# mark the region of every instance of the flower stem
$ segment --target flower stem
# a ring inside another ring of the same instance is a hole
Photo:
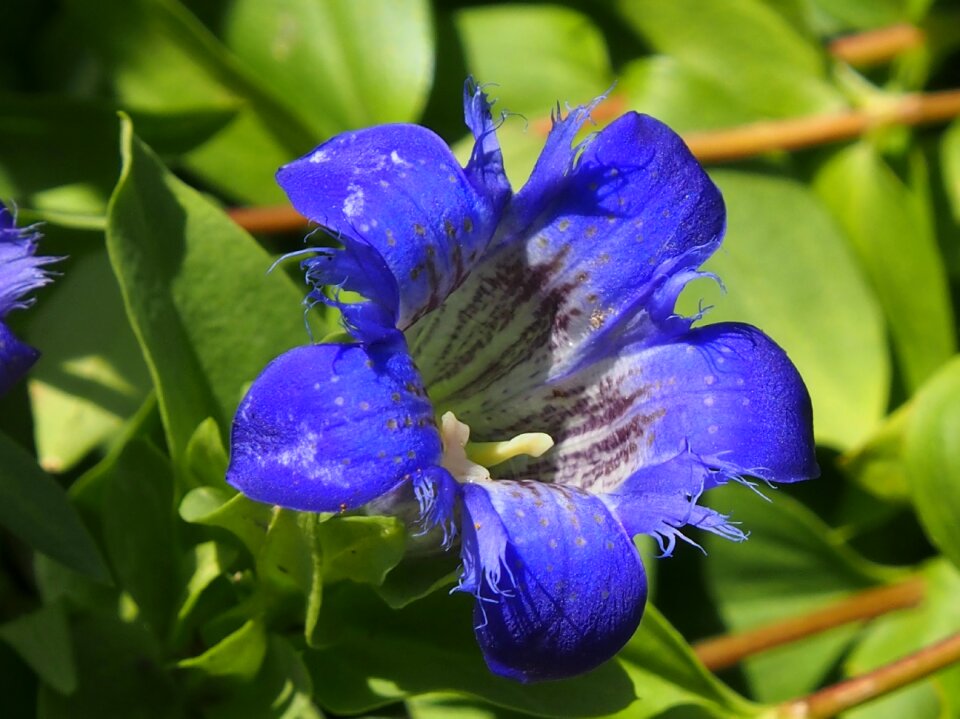
[[[829,53],[837,59],[858,67],[874,66],[889,61],[904,52],[922,45],[926,40],[925,33],[917,27],[907,24],[898,24],[887,27],[840,37],[830,42],[828,46]]]
[[[919,577],[901,583],[867,590],[805,615],[794,617],[746,631],[705,640],[694,644],[694,651],[706,667],[714,671],[732,666],[749,656],[852,622],[867,620],[896,610],[914,606],[921,602],[925,593],[925,584]]]
[[[960,89],[939,92],[908,94],[874,109],[858,109],[835,113],[775,121],[759,122],[728,129],[690,133],[684,138],[694,155],[704,163],[715,163],[743,159],[773,151],[792,151],[856,138],[877,127],[896,125],[916,126],[948,121],[960,115]]]
[[[249,232],[254,233],[275,233],[293,231],[300,231],[308,225],[307,220],[289,205],[280,205],[278,206],[238,207],[229,209],[227,213],[236,223]]]
[[[960,661],[960,632],[937,643],[866,674],[839,683],[816,692],[804,698],[791,701],[780,706],[777,716],[783,719],[826,719],[915,682]]]

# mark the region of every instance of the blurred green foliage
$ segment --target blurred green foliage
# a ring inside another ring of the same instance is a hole
[[[282,202],[274,170],[337,132],[383,122],[419,122],[436,130],[464,157],[470,146],[459,112],[462,81],[470,73],[486,84],[506,115],[500,133],[510,179],[518,188],[535,162],[556,103],[581,104],[610,89],[609,105],[651,113],[685,133],[897,103],[904,93],[960,87],[960,4],[954,0],[617,0],[547,3],[331,0],[6,0],[0,29],[0,197],[16,203],[22,219],[44,221],[43,254],[65,255],[56,284],[41,291],[36,308],[10,318],[45,355],[26,383],[0,401],[0,701],[10,717],[317,717],[344,714],[465,719],[532,716],[742,717],[914,651],[960,629],[960,395],[956,312],[960,291],[960,123],[917,129],[878,125],[859,139],[708,167],[729,204],[728,240],[706,267],[722,276],[728,292],[698,281],[681,298],[682,311],[713,305],[705,321],[740,319],[760,326],[789,351],[812,391],[823,478],[776,492],[772,503],[737,485],[711,499],[751,530],[750,542],[735,546],[706,537],[708,557],[688,548],[654,566],[657,590],[638,633],[617,658],[582,678],[541,686],[520,686],[489,674],[472,639],[469,597],[446,595],[457,570],[455,556],[421,556],[400,520],[378,517],[296,515],[238,497],[223,481],[230,418],[247,385],[273,356],[310,339],[301,314],[302,280],[281,270],[265,274],[275,256],[301,246],[297,233],[252,237],[223,213],[224,206]],[[698,664],[688,641],[800,614],[863,589],[920,576],[928,596],[918,608],[847,626],[752,658],[720,679]],[[960,669],[954,668],[849,714],[857,719],[960,716]],[[855,69],[828,53],[831,38],[907,22],[924,31],[924,41],[873,67]],[[316,312],[307,319],[316,338],[336,329],[335,319]]]

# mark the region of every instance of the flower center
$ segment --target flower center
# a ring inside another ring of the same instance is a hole
[[[507,441],[469,443],[470,427],[457,419],[453,412],[448,411],[441,416],[440,430],[443,449],[442,466],[448,470],[456,480],[462,483],[489,480],[491,476],[488,468],[520,455],[539,457],[553,446],[554,440],[546,433],[526,433],[518,435]]]

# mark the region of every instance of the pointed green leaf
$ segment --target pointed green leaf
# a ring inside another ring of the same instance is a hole
[[[227,491],[208,487],[200,487],[189,492],[182,500],[179,509],[180,517],[186,522],[223,528],[237,537],[253,556],[257,556],[262,546],[272,519],[273,508],[267,505],[255,502],[239,494],[231,494]]]
[[[8,642],[45,683],[62,694],[70,694],[75,690],[77,682],[73,648],[66,616],[62,604],[54,603],[0,625],[0,640]]]
[[[109,581],[109,574],[97,547],[60,485],[38,467],[33,457],[4,434],[0,432],[0,524],[28,545],[73,569],[101,581]]]
[[[956,566],[960,566],[960,441],[960,359],[954,359],[936,374],[932,380],[921,388],[914,401],[904,449],[906,471],[915,505],[921,522],[931,540]]]
[[[174,522],[174,480],[168,458],[147,442],[137,439],[124,446],[107,482],[102,507],[103,532],[108,555],[122,589],[129,593],[137,605],[143,618],[159,636],[164,637],[175,614],[177,601],[182,589],[179,567],[179,551]]]
[[[260,668],[267,650],[267,636],[263,624],[257,620],[249,620],[245,624],[199,656],[192,657],[178,661],[176,667],[201,674],[203,679],[231,679],[240,682],[248,682],[256,675]]]
[[[815,188],[843,228],[864,269],[885,312],[899,361],[908,389],[915,389],[955,351],[954,322],[943,264],[931,228],[930,211],[894,173],[870,144],[864,141],[837,152],[820,170],[815,181]]]
[[[782,15],[762,0],[672,0],[666,3],[655,0],[620,0],[617,5],[623,19],[658,52],[672,56],[698,74],[711,78],[755,112],[758,117],[786,117],[838,109],[844,102],[827,81],[825,59],[822,49],[799,34]]]
[[[201,195],[167,172],[148,148],[134,136],[130,121],[124,121],[122,135],[123,172],[110,203],[107,245],[131,323],[140,342],[155,385],[172,455],[179,463],[197,426],[211,416],[222,429],[228,427],[245,386],[278,354],[306,340],[299,304],[301,293],[283,273],[267,274],[271,259],[255,241]]]
[[[397,0],[387,4],[372,0],[279,0],[266,4],[255,0],[237,0],[229,5],[222,24],[226,43],[266,87],[270,88],[315,134],[317,140],[345,130],[383,123],[416,120],[425,103],[433,78],[434,42],[430,5],[426,0]],[[388,68],[389,80],[383,73]]]

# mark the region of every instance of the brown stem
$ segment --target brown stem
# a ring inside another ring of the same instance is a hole
[[[684,138],[692,151],[704,164],[742,159],[773,151],[791,151],[855,138],[876,127],[888,125],[922,125],[947,121],[960,115],[960,89],[923,94],[909,94],[883,105],[882,109],[860,109],[830,114],[755,123],[729,129],[691,133]]]
[[[917,27],[907,24],[899,24],[888,27],[840,37],[830,42],[827,48],[830,54],[840,60],[859,67],[869,67],[887,62],[904,52],[922,45],[926,39],[924,32]]]
[[[915,682],[960,661],[960,632],[939,642],[868,673],[839,683],[816,692],[807,697],[785,703],[780,707],[779,716],[783,719],[826,719]]]
[[[867,590],[805,615],[794,617],[750,630],[705,640],[694,644],[694,651],[706,667],[715,671],[735,665],[746,657],[852,622],[871,619],[895,610],[911,607],[921,602],[925,593],[925,585],[921,579],[915,578],[901,583]]]
[[[286,205],[278,206],[240,207],[230,209],[226,212],[235,222],[249,232],[254,233],[275,233],[291,231],[299,231],[305,228],[308,224],[306,219],[290,206]]]

